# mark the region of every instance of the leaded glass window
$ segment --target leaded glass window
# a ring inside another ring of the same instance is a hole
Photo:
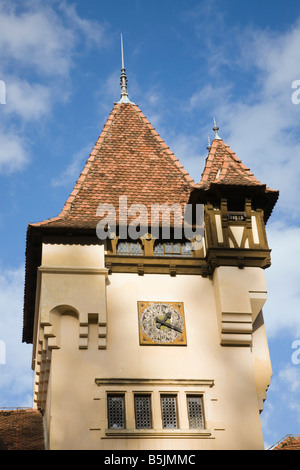
[[[192,243],[188,242],[181,244],[181,252],[182,256],[192,256]]]
[[[108,427],[111,429],[125,429],[125,412],[124,395],[108,395]]]
[[[199,394],[194,396],[188,396],[187,398],[188,410],[189,422],[190,428],[204,428],[203,408],[202,403],[202,398]]]
[[[126,256],[141,256],[143,253],[141,244],[137,241],[136,242],[120,241],[117,245],[117,254]]]
[[[151,399],[150,395],[135,395],[134,399],[135,401],[135,410],[136,428],[139,429],[151,428],[152,427],[151,418]]]
[[[162,395],[161,398],[162,420],[163,428],[169,428],[173,429],[178,427],[177,416],[177,397],[174,395]]]
[[[189,257],[193,256],[192,245],[192,243],[188,242],[181,243],[179,242],[173,242],[168,241],[164,242],[159,242],[155,243],[154,248],[154,255],[157,256],[176,257],[178,256]]]
[[[154,255],[160,256],[164,256],[164,244],[162,243],[156,243],[154,246]]]

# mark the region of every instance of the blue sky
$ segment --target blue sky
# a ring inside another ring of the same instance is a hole
[[[26,228],[28,224],[58,215],[70,193],[113,106],[120,96],[120,34],[123,34],[129,97],[138,105],[196,182],[200,180],[205,161],[208,135],[212,140],[213,117],[218,121],[220,135],[259,179],[273,189],[280,189],[280,198],[267,226],[269,243],[272,250],[272,266],[266,273],[269,294],[264,313],[273,370],[273,376],[262,418],[266,448],[288,434],[300,434],[300,341],[299,303],[300,299],[299,250],[300,229],[299,214],[300,141],[299,125],[300,105],[292,102],[292,83],[300,78],[300,6],[298,1],[269,0],[248,2],[233,0],[186,1],[182,0],[74,1],[2,0],[0,6],[0,78],[5,84],[5,104],[0,104],[0,354],[0,407],[32,406],[31,346],[21,343],[24,278],[24,260]]]

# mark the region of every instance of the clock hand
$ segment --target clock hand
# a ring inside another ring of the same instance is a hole
[[[172,314],[169,310],[167,313],[166,311],[164,318],[161,320],[165,322],[169,319],[170,321]],[[157,316],[156,318],[158,318]],[[159,321],[161,321],[160,319]]]
[[[181,333],[182,333],[182,330],[179,328],[163,320],[160,320],[157,316],[155,319],[156,323],[159,323],[161,327],[161,325],[162,325],[175,330]]]

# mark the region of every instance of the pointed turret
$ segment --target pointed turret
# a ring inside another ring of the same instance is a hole
[[[205,205],[205,239],[209,271],[213,272],[216,266],[229,265],[242,267],[247,266],[259,266],[265,268],[270,265],[270,254],[265,229],[265,225],[276,203],[279,193],[278,191],[272,190],[258,180],[250,170],[236,155],[217,133],[219,129],[214,119],[214,127],[215,137],[208,149],[208,153],[201,179],[196,189],[192,191],[190,201],[194,204],[201,203]]]
[[[133,204],[144,204],[150,210],[151,204],[172,204],[177,203],[184,204],[188,203],[190,191],[195,185],[192,179],[137,106],[129,103],[116,103],[103,129],[69,198],[58,216],[32,225],[32,227],[75,230],[80,229],[95,229],[100,218],[97,214],[98,204],[109,204],[118,209],[120,196],[127,196],[128,207]]]
[[[120,197],[126,197],[126,211],[133,205],[141,204],[146,207],[149,217],[149,225],[151,225],[151,208],[152,204],[172,206],[174,204],[180,204],[183,212],[195,183],[138,107],[128,100],[125,77],[122,75],[122,96],[120,101],[115,104],[99,137],[72,191],[59,216],[36,223],[29,224],[27,232],[26,274],[23,340],[31,342],[33,327],[33,316],[35,300],[36,270],[40,262],[42,238],[50,235],[58,237],[89,237],[99,243],[96,236],[97,225],[104,215],[99,215],[98,207],[112,206],[116,211],[116,226],[124,222],[120,220]],[[137,217],[135,212],[125,220],[128,225]],[[122,73],[125,72],[122,59]]]
[[[218,134],[218,128],[214,119],[214,127],[215,137],[211,144],[207,147],[209,151],[202,174],[200,182],[197,185],[197,192],[199,197],[202,202],[209,201],[219,201],[222,197],[226,197],[233,209],[240,210],[240,207],[244,205],[243,201],[247,198],[253,199],[256,206],[261,208],[264,212],[264,219],[265,224],[269,218],[278,198],[279,192],[269,188],[258,180],[250,170],[237,156]]]

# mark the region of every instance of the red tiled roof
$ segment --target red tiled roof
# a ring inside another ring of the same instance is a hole
[[[119,196],[127,196],[128,208],[133,204],[145,204],[150,215],[150,204],[162,204],[187,203],[191,189],[195,183],[177,159],[157,133],[140,110],[137,105],[116,103],[100,135],[73,190],[61,213],[56,217],[33,225],[37,227],[52,227],[95,228],[100,218],[96,214],[99,203],[113,205],[117,211],[118,217]]]
[[[241,185],[249,186],[250,185],[263,186],[254,176],[250,171],[223,140],[214,139],[211,146],[199,186],[209,186],[210,183],[218,184]]]
[[[285,437],[282,441],[273,448],[273,450],[300,450],[300,435],[296,436],[288,435],[290,436]]]
[[[197,200],[200,202],[212,201],[215,196],[219,201],[220,197],[224,197],[241,199],[242,196],[251,198],[257,207],[263,208],[264,212],[264,220],[267,221],[275,205],[279,195],[279,191],[271,189],[257,179],[247,166],[245,166],[242,162],[230,148],[222,139],[214,139],[205,163],[205,167],[201,179],[193,193],[191,201]]]
[[[16,410],[0,410],[0,450],[45,450],[44,432],[43,423],[43,417],[39,411],[31,409],[18,409]]]

